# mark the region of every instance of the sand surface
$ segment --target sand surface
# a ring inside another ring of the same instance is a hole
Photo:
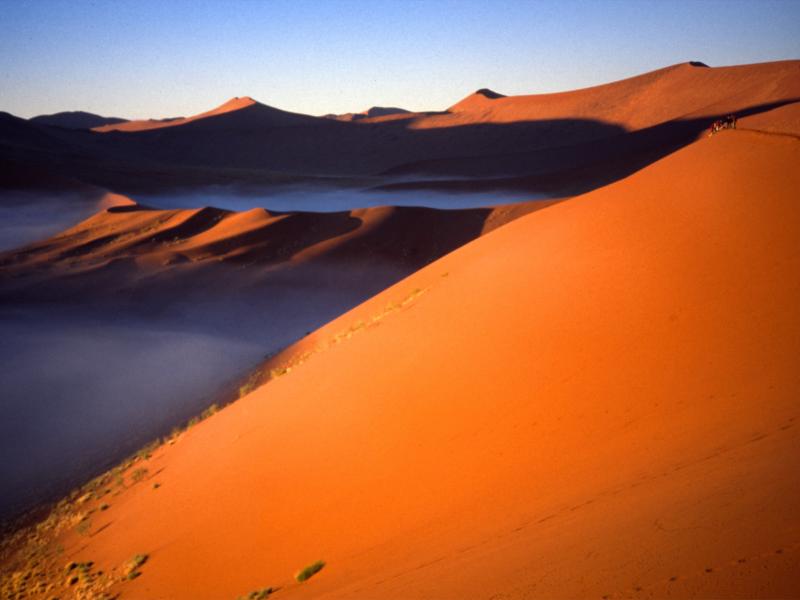
[[[108,572],[137,552],[150,554],[141,576],[118,587],[129,598],[222,598],[269,586],[282,586],[275,596],[301,598],[788,597],[797,591],[800,486],[795,473],[800,456],[797,357],[800,345],[796,300],[800,291],[798,175],[800,144],[795,139],[747,132],[726,132],[694,144],[620,183],[524,217],[435,262],[313,334],[289,371],[184,434],[144,463],[148,477],[105,499],[111,506],[93,519],[89,537],[67,530],[60,539],[69,560],[91,560]],[[293,583],[293,572],[319,558],[328,565],[306,584]]]

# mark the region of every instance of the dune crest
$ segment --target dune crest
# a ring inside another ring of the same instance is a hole
[[[640,129],[673,119],[730,112],[780,98],[800,100],[800,61],[781,61],[777,62],[725,67],[697,67],[690,63],[682,63],[622,80],[572,91],[491,98],[477,91],[450,108],[451,115],[432,116],[424,123],[417,123],[419,127],[475,122],[509,123],[527,119],[589,118],[622,125],[628,130]],[[745,93],[748,99],[746,104],[741,102]]]
[[[485,108],[493,100],[507,97],[487,88],[483,88],[478,90],[474,93],[447,109],[448,112],[458,112],[475,110]]]
[[[104,133],[114,131],[132,132],[166,128],[179,126],[196,121],[231,113],[256,106],[266,109],[275,110],[260,103],[248,96],[232,98],[213,109],[190,117],[180,117],[157,120],[136,120],[109,124],[92,128],[93,131]]]

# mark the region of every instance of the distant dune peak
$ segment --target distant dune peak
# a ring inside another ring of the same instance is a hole
[[[243,96],[241,97],[233,97],[212,111],[210,112],[218,113],[227,112],[244,108],[257,104],[259,103],[251,97],[247,96]]]
[[[234,97],[215,108],[206,112],[187,117],[174,117],[163,119],[153,119],[132,121],[119,124],[108,125],[94,128],[95,131],[105,132],[112,131],[139,131],[160,128],[167,126],[182,125],[195,121],[241,110],[255,105],[265,106],[248,96]]]
[[[507,97],[488,88],[481,88],[463,99],[448,109],[451,112],[456,112],[485,107],[489,101],[490,102]]]
[[[475,95],[480,95],[485,97],[489,99],[497,99],[507,97],[504,95],[487,88],[481,88],[475,92]]]

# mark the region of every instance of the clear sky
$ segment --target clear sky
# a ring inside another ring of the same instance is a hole
[[[505,94],[561,91],[612,81],[679,62],[698,60],[714,66],[800,58],[800,0],[715,1],[711,0],[548,1],[458,0],[258,1],[254,0],[0,0],[0,110],[25,117],[64,110],[85,110],[108,116],[132,118],[179,116],[203,112],[234,96],[248,95],[275,107],[312,114],[358,111],[377,105],[423,110],[444,109],[477,88],[488,87]]]

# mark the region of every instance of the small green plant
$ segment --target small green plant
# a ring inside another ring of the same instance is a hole
[[[301,569],[295,576],[295,578],[298,582],[302,582],[306,581],[316,574],[324,568],[326,564],[324,561],[319,560]]]
[[[146,563],[149,557],[147,554],[137,554],[126,563],[124,569],[124,578],[130,580],[134,579],[142,574],[140,573],[139,568]]]
[[[241,398],[247,395],[259,387],[262,375],[261,371],[253,371],[249,376],[247,380],[239,389],[239,393],[238,397]],[[270,358],[269,354],[266,358]]]
[[[256,387],[255,383],[251,381],[247,381],[244,385],[240,386],[239,389],[238,398],[242,398],[252,392]]]
[[[109,508],[109,504],[105,503],[104,503],[99,506],[100,511],[105,511]]]
[[[88,535],[91,528],[91,519],[87,518],[82,519],[76,527],[76,532],[83,536]]]
[[[154,440],[142,448],[137,452],[135,456],[140,460],[146,460],[151,458],[153,452],[161,445],[162,441],[160,438]]]
[[[201,419],[206,419],[216,413],[219,409],[218,405],[215,402],[201,413]]]
[[[287,367],[281,367],[279,368],[275,368],[270,370],[270,378],[274,379],[282,376],[286,374],[291,370]]]
[[[155,482],[152,487],[154,488],[152,489],[159,489],[157,488],[161,487],[161,483],[157,482]]]
[[[273,592],[273,588],[269,587],[253,591],[247,596],[247,600],[263,600],[269,597]]]
[[[138,482],[145,478],[148,473],[148,468],[138,468],[132,472],[131,476],[132,482]]]

